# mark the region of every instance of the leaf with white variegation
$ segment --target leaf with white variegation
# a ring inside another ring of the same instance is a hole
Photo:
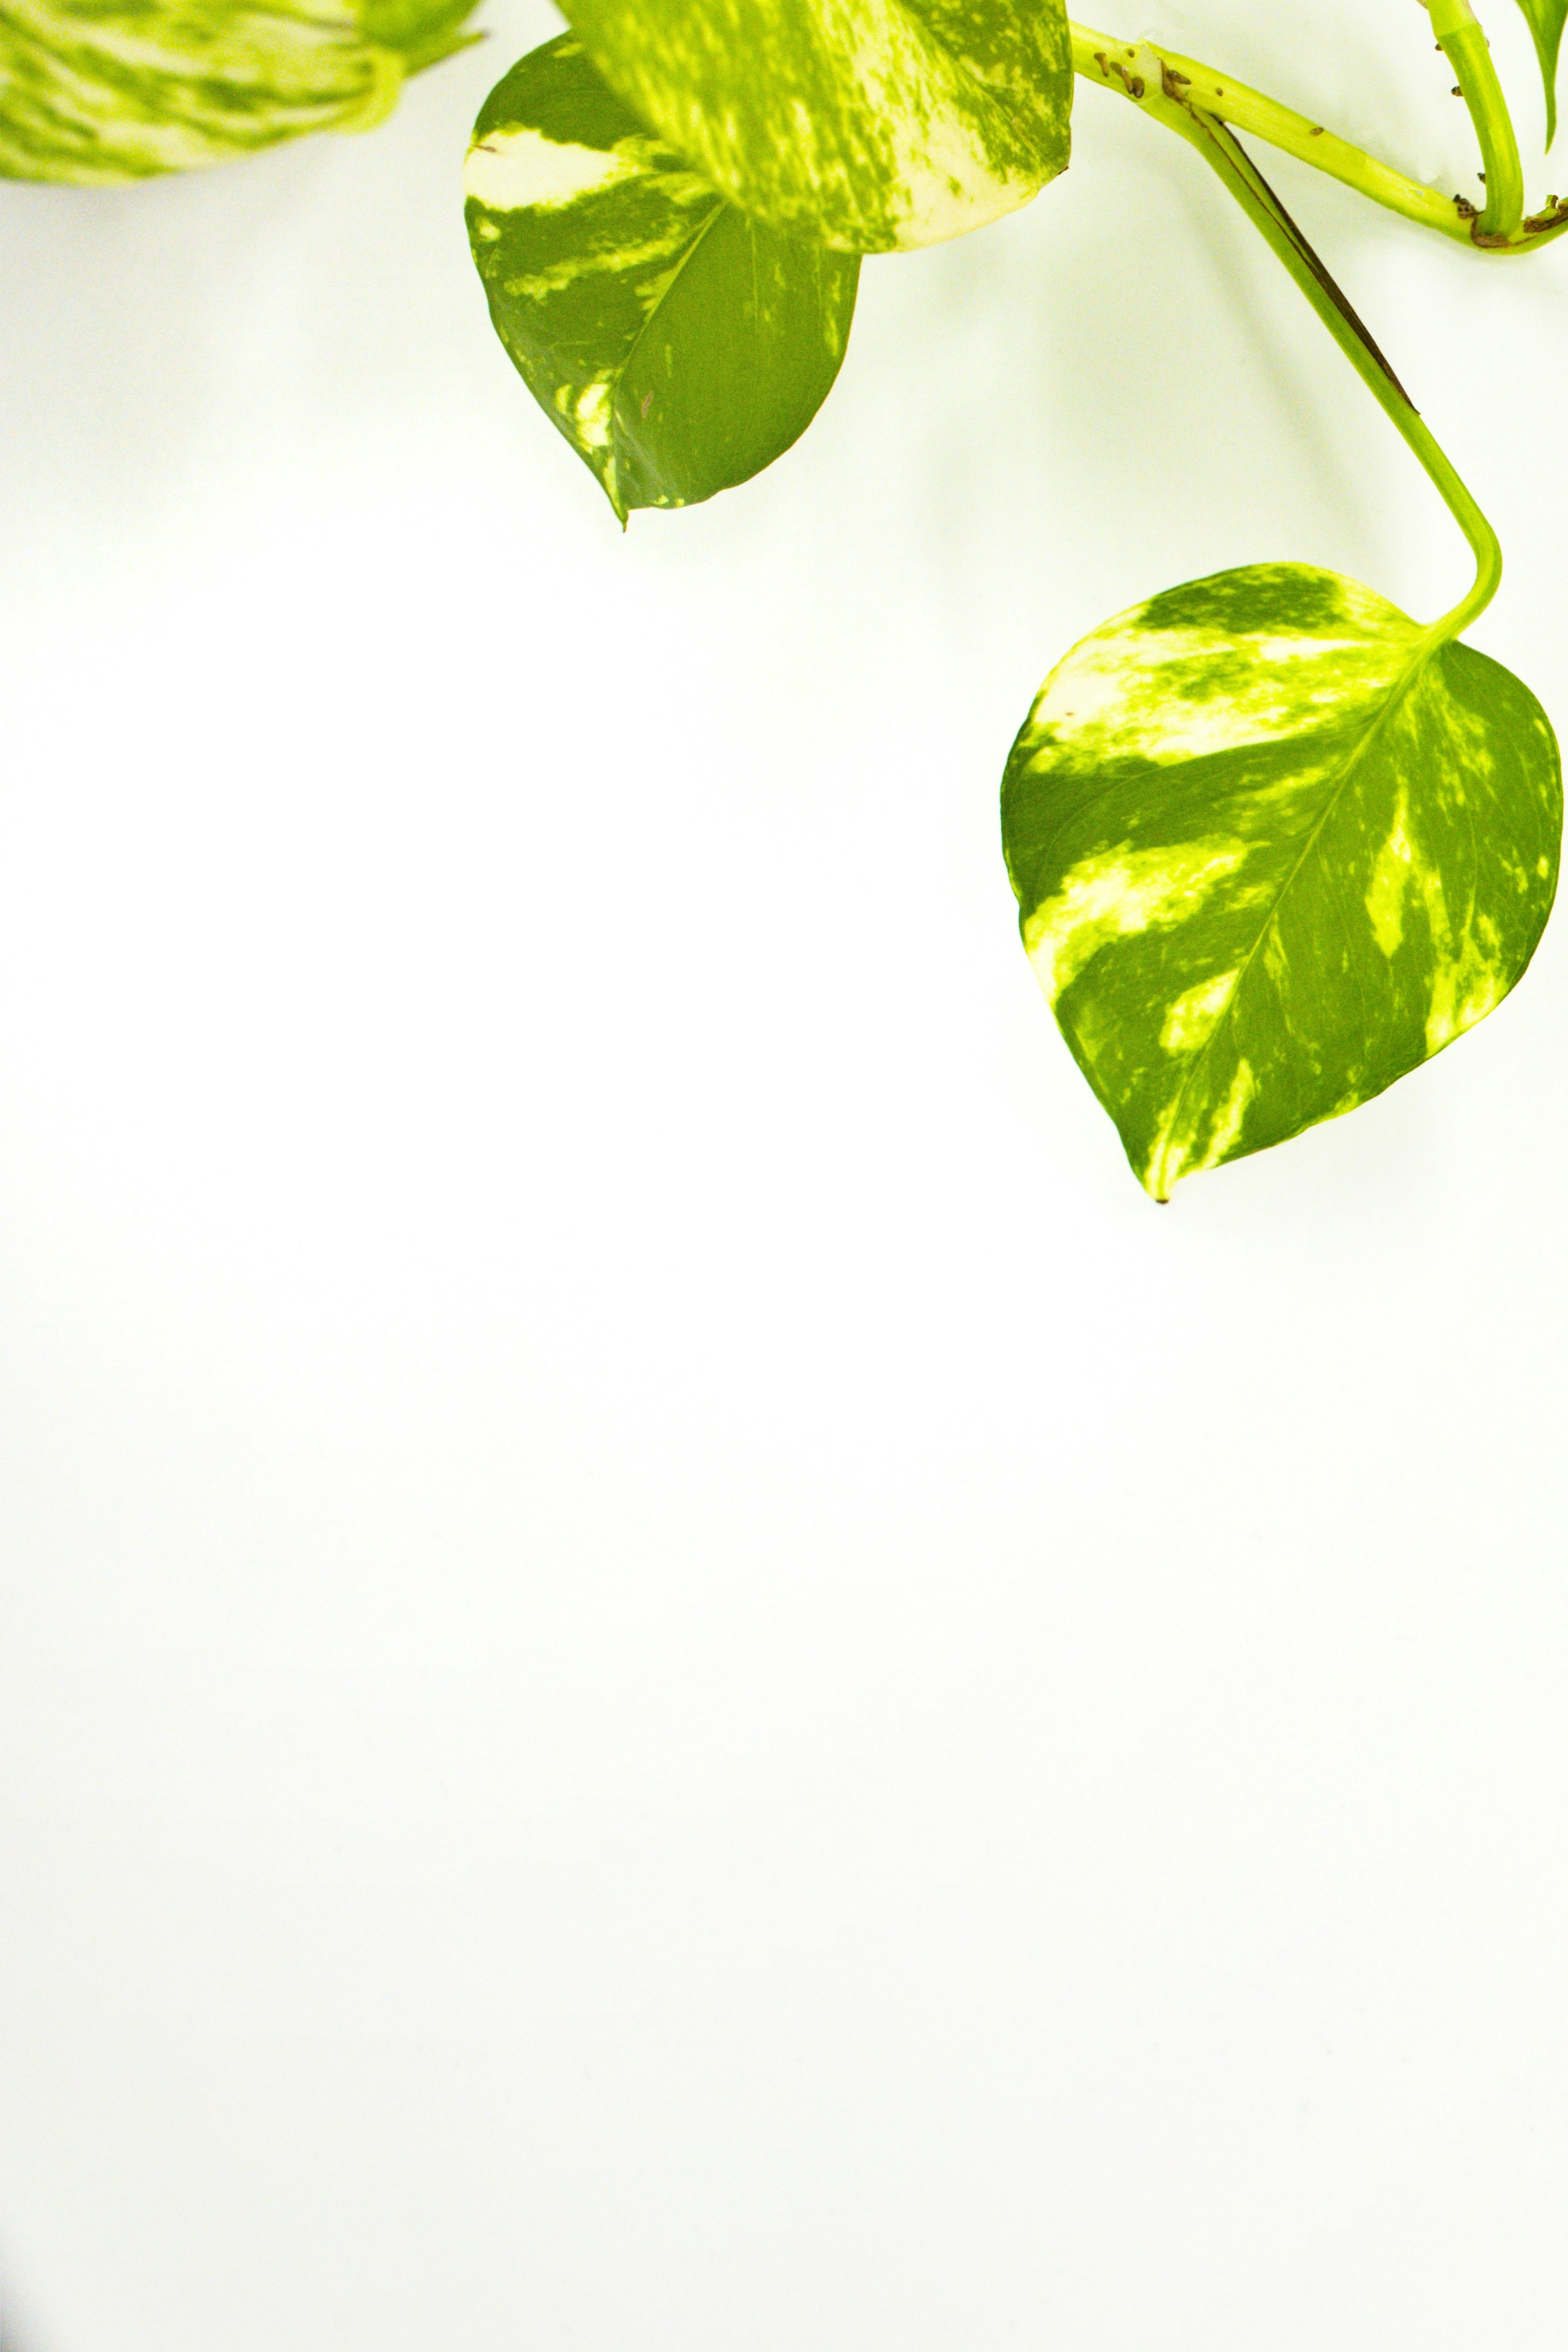
[[[1070,37],[1061,0],[562,0],[564,12],[609,81],[638,113],[737,205],[779,228],[860,252],[920,247],[960,235],[1023,205],[1068,163],[1072,83]]]
[[[468,44],[460,27],[473,0],[0,0],[0,176],[87,184],[114,183],[227,162],[311,131],[369,130],[391,112],[405,78]]]
[[[1550,148],[1554,138],[1556,124],[1556,88],[1560,51],[1565,25],[1568,20],[1568,0],[1520,0],[1520,5],[1531,31],[1544,86],[1547,119],[1545,145]]]
[[[527,55],[492,92],[478,120],[466,169],[468,234],[499,336],[541,405],[597,476],[616,511],[695,503],[753,476],[797,439],[830,390],[844,355],[856,300],[859,258],[781,235],[740,213],[647,130],[605,84],[572,34]]]
[[[1119,1129],[1136,1174],[1163,1201],[1179,1178],[1279,1142],[1373,1096],[1485,1017],[1521,976],[1543,929],[1556,887],[1563,815],[1560,757],[1548,719],[1526,688],[1493,661],[1421,626],[1359,584],[1309,566],[1260,566],[1215,576],[1157,596],[1085,638],[1049,677],[1016,745],[1004,783],[1004,838],[1026,945],[1068,1045]]]

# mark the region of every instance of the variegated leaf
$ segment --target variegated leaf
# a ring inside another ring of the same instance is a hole
[[[735,204],[782,229],[808,235],[847,250],[870,251],[925,246],[974,228],[1025,203],[1068,163],[1072,79],[1068,27],[1060,0],[563,0],[563,10],[608,79],[634,109]]]
[[[568,34],[525,57],[492,92],[478,120],[466,169],[469,235],[498,333],[535,397],[600,479],[616,511],[693,503],[752,477],[789,446],[811,420],[838,373],[853,317],[859,258],[784,236],[742,214],[644,128]]]
[[[1531,31],[1544,85],[1546,107],[1546,145],[1549,150],[1554,138],[1556,124],[1556,89],[1559,58],[1565,23],[1568,19],[1568,0],[1520,0],[1520,5]]]
[[[1163,1201],[1179,1178],[1283,1140],[1375,1095],[1488,1014],[1521,976],[1545,924],[1556,886],[1562,824],[1561,764],[1550,725],[1531,694],[1508,672],[1474,650],[1441,640],[1360,584],[1307,566],[1260,566],[1222,574],[1155,597],[1084,639],[1048,678],[1016,745],[1004,784],[1004,838],[1026,947],[1069,1046],[1119,1129],[1136,1173]]]
[[[0,176],[84,184],[110,183],[223,163],[309,131],[370,129],[393,109],[405,77],[466,45],[459,28],[472,0],[366,0],[363,12],[349,0],[0,0]]]

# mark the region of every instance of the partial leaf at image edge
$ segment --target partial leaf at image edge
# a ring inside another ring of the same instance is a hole
[[[740,214],[656,137],[607,86],[570,33],[525,56],[490,95],[477,121],[466,173],[469,236],[498,334],[536,399],[599,479],[616,511],[695,503],[755,475],[799,437],[833,385],[849,337],[860,260],[780,234]]]
[[[1556,89],[1560,52],[1565,25],[1568,21],[1568,0],[1519,0],[1519,5],[1530,26],[1538,57],[1544,87],[1546,109],[1546,147],[1550,149],[1556,132]]]
[[[477,45],[483,36],[465,29],[474,11],[475,0],[361,0],[359,11],[362,32],[366,39],[399,55],[405,78],[419,73],[468,47]]]
[[[919,247],[960,235],[1024,204],[1068,163],[1073,82],[1070,38],[1063,0],[562,0],[564,12],[607,79],[631,107],[733,203],[775,227],[858,253]]]
[[[1563,812],[1559,753],[1546,714],[1522,684],[1488,657],[1422,627],[1359,583],[1309,566],[1275,565],[1228,572],[1159,595],[1088,636],[1050,675],[1017,741],[1004,781],[1004,840],[1026,948],[1068,1045],[1119,1129],[1136,1174],[1163,1201],[1180,1178],[1280,1142],[1374,1096],[1482,1019],[1519,981],[1542,932],[1556,888]]]
[[[392,110],[406,76],[467,45],[460,29],[472,0],[365,0],[363,13],[349,0],[264,0],[242,9],[219,0],[0,0],[0,177],[83,184],[112,184],[226,163],[309,132],[370,130]]]

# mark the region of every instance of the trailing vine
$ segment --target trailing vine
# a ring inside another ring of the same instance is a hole
[[[1499,586],[1498,539],[1380,348],[1243,141],[1262,142],[1489,261],[1538,251],[1568,229],[1568,199],[1528,206],[1519,143],[1484,33],[1467,0],[1422,0],[1479,144],[1481,201],[1427,186],[1319,122],[1199,59],[1076,24],[1051,0],[562,0],[570,29],[518,61],[481,109],[466,165],[469,238],[499,337],[544,413],[596,477],[616,514],[687,505],[748,480],[798,439],[834,385],[851,330],[862,258],[972,233],[1035,198],[1068,163],[1075,86],[1089,82],[1184,140],[1247,217],[1425,470],[1472,550],[1475,580],[1454,610],[1421,623],[1359,583],[1309,564],[1256,564],[1156,593],[1074,646],[1048,675],[1019,733],[1002,783],[1003,839],[1026,945],[1064,1035],[1151,1193],[1358,1106],[1482,1020],[1524,973],[1556,892],[1562,824],[1561,764],[1551,724],[1525,686],[1461,639]],[[403,77],[462,46],[466,0],[167,0],[109,9],[84,0],[0,0],[0,173],[91,182],[211,163],[313,128],[368,128],[394,103]],[[1521,0],[1542,69],[1550,146],[1566,0]]]

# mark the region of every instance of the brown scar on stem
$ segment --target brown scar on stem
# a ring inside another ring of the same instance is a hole
[[[1121,63],[1111,64],[1105,52],[1094,52],[1094,61],[1100,68],[1103,77],[1109,79],[1113,73],[1121,79],[1130,96],[1141,100],[1145,93],[1145,85],[1141,78],[1129,76],[1126,68]],[[1135,55],[1136,51],[1130,51],[1129,55]]]

